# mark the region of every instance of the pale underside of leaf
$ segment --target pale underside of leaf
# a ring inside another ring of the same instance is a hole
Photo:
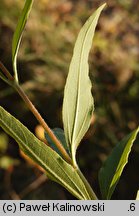
[[[15,31],[13,36],[12,45],[12,56],[13,68],[16,81],[18,81],[17,66],[17,55],[19,47],[21,40],[22,34],[27,20],[34,0],[26,0],[25,4],[20,17]]]
[[[45,170],[49,177],[50,177],[57,182],[66,188],[70,192],[79,199],[91,199],[85,187],[76,170],[54,151],[49,147],[35,137],[25,126],[6,111],[0,106],[0,126],[11,136],[17,141],[21,150],[36,162]]]
[[[75,46],[73,54],[66,83],[64,92],[63,109],[63,117],[64,129],[67,142],[69,146],[71,145],[72,158],[75,159],[76,150],[80,142],[88,129],[89,128],[93,110],[94,110],[94,105],[93,98],[91,92],[91,84],[88,73],[89,73],[88,58],[89,52],[91,48],[94,33],[98,20],[100,14],[105,5],[104,4],[91,16],[82,28],[78,36]]]
[[[131,151],[132,146],[134,142],[139,131],[139,128],[137,128],[137,129],[127,136],[117,145],[115,147],[112,152],[108,158],[104,163],[104,164],[100,170],[99,175],[99,182],[102,195],[102,198],[105,199],[110,199],[120,178],[124,168],[128,161],[128,158]]]

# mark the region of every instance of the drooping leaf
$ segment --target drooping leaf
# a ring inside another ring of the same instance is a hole
[[[76,41],[72,59],[71,62],[67,79],[64,92],[63,111],[63,117],[64,129],[67,143],[70,147],[71,144],[71,151],[73,160],[75,161],[76,150],[80,142],[88,129],[89,128],[93,110],[94,110],[94,105],[93,98],[91,92],[91,84],[88,73],[89,73],[88,58],[89,52],[91,47],[92,41],[99,16],[105,5],[104,3],[102,6],[97,9],[84,25],[81,30]]]
[[[139,128],[137,128],[137,129],[123,139],[119,144],[115,146],[112,152],[108,158],[104,163],[102,167],[99,172],[99,180],[100,188],[103,200],[104,199],[110,199],[120,178],[123,170],[128,161],[129,154],[134,141],[135,141],[138,131],[139,133]]]
[[[139,189],[137,192],[136,200],[139,200]]]
[[[70,151],[68,147],[66,142],[65,137],[64,131],[60,128],[55,128],[52,130],[55,135],[61,143],[66,151],[67,151],[67,152],[70,156]],[[47,141],[52,148],[53,149],[62,157],[62,155],[58,148],[57,147],[53,142],[49,135],[48,135],[46,131],[45,132],[45,137]]]
[[[45,170],[49,177],[50,177],[64,187],[76,197],[79,199],[91,199],[91,198],[84,184],[78,174],[76,170],[69,164],[59,155],[53,150],[38,139],[20,122],[0,106],[0,126],[10,135],[16,140],[19,145],[19,146],[23,152],[36,162]]]
[[[32,6],[34,0],[26,0],[25,3],[25,4],[20,17],[15,31],[13,36],[12,45],[12,56],[13,68],[16,81],[18,81],[17,66],[17,55],[19,47],[21,40],[22,34],[27,20]]]

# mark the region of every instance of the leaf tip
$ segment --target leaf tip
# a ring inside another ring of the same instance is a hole
[[[103,10],[104,8],[105,6],[106,8],[107,4],[106,2],[104,3],[99,7]]]

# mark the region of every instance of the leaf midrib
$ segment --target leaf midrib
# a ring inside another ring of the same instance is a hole
[[[71,187],[65,183],[66,182],[60,179],[62,178],[58,178],[60,177],[48,167],[46,165],[41,159],[40,161],[40,158],[36,156],[36,153],[35,155],[31,148],[29,148],[27,144],[26,146],[23,141],[19,138],[21,137],[18,137],[12,129],[8,127],[8,126],[5,122],[0,119],[0,120],[4,126],[5,128],[9,128],[6,130],[8,130],[12,133],[13,133],[16,139],[19,140],[27,151],[31,152],[31,153],[37,161],[39,161],[42,166],[46,169],[57,179],[64,185],[67,186],[65,187],[70,189],[70,191],[71,191],[79,197],[79,199],[83,199],[84,198],[80,196],[76,191],[71,188],[73,187]],[[74,185],[79,192],[80,193],[84,196],[83,194],[78,187],[73,181],[68,174],[64,171],[62,167],[58,165],[60,164],[58,162],[53,156],[53,158],[60,168],[62,168],[62,169],[68,178]],[[23,131],[22,132],[24,137],[26,137]],[[25,139],[26,141],[26,138]]]
[[[74,127],[72,133],[72,139],[71,143],[72,141],[71,145],[74,147],[76,147],[76,143],[75,142],[73,146],[73,142],[76,140],[74,136],[77,126],[78,113],[79,109],[79,100],[80,102],[79,98],[80,100],[79,94],[80,90],[81,86],[80,88],[81,85],[79,80],[81,79],[80,77],[82,76],[81,71],[83,55],[83,51],[85,47],[86,41],[86,39],[92,25],[92,23],[97,19],[96,17],[92,20],[94,21],[90,23],[90,25],[87,30],[85,34],[84,40],[84,44],[83,42],[81,49],[80,60],[81,64],[79,65],[78,74],[78,80],[77,87],[79,90],[77,93],[76,106],[76,110],[75,114],[76,113],[74,117]],[[78,137],[78,136],[79,135],[75,136]],[[88,77],[89,79],[89,74]],[[87,63],[88,65],[88,62]]]

